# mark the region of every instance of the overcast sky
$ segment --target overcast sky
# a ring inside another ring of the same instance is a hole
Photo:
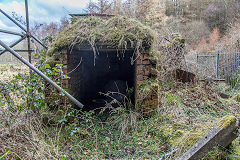
[[[90,0],[28,0],[29,6],[30,24],[34,24],[34,22],[43,23],[55,22],[59,21],[62,17],[66,16],[70,13],[83,13],[83,7],[84,9],[89,1]],[[5,12],[12,16],[12,12],[15,12],[25,20],[25,5],[24,0],[0,0],[0,8]],[[0,29],[2,29],[20,32],[19,28],[14,25],[16,24],[13,23],[0,13]],[[18,39],[18,37],[16,36],[11,36],[1,33],[0,34],[0,39],[5,42],[13,41],[14,39]]]

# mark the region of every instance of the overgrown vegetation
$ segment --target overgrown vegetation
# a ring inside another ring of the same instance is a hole
[[[33,109],[29,108],[31,103],[24,103],[17,105],[2,97],[3,102],[7,102],[8,108],[4,108],[4,103],[1,107],[1,155],[5,155],[8,159],[17,157],[20,159],[116,159],[156,159],[163,157],[170,159],[178,156],[193,145],[198,140],[225,115],[229,114],[238,116],[239,110],[239,105],[236,101],[219,99],[214,91],[210,92],[205,90],[204,87],[184,86],[177,88],[164,93],[161,101],[163,105],[150,117],[143,117],[138,113],[133,110],[127,110],[124,105],[117,108],[112,108],[108,116],[103,113],[97,114],[93,111],[89,112],[84,112],[72,109],[71,106],[61,106],[54,112],[48,108],[45,103],[37,103]],[[210,159],[213,157],[239,156],[239,144],[234,142],[232,146],[226,151],[221,148],[214,151],[210,152],[206,159]],[[21,92],[28,88],[23,87],[21,88],[13,88],[13,91],[8,90],[11,96],[20,93],[19,97],[26,94]],[[17,77],[17,81],[12,81],[10,84],[19,85],[28,80]],[[34,95],[42,95],[42,91],[38,90]],[[174,150],[174,154],[166,155]],[[40,99],[36,101],[41,102],[45,98]],[[36,85],[33,90],[38,89]]]
[[[1,72],[20,73],[15,76],[2,74],[0,86],[0,159],[162,159],[175,159],[187,150],[214,126],[218,124],[223,128],[228,124],[239,118],[240,108],[240,99],[239,88],[233,89],[226,84],[201,82],[197,80],[193,83],[184,84],[176,80],[172,73],[178,68],[187,69],[183,56],[189,44],[194,48],[203,37],[207,37],[214,27],[223,25],[221,33],[229,31],[226,35],[222,35],[222,43],[229,42],[227,37],[232,37],[235,45],[238,33],[237,25],[227,30],[228,21],[221,22],[211,21],[218,13],[226,18],[226,8],[220,5],[217,9],[211,8],[208,0],[204,0],[204,4],[198,8],[199,1],[191,0],[176,8],[172,7],[172,1],[167,6],[166,14],[173,17],[172,22],[181,17],[187,18],[177,25],[169,26],[173,23],[167,23],[171,31],[155,30],[161,33],[156,37],[152,30],[135,20],[119,16],[108,19],[103,19],[95,17],[87,17],[76,20],[73,25],[61,32],[48,53],[61,58],[60,50],[65,47],[71,49],[76,44],[89,44],[96,53],[98,45],[106,45],[118,49],[135,48],[137,52],[147,46],[155,45],[151,51],[158,59],[158,79],[145,82],[141,87],[141,91],[147,94],[156,87],[159,89],[160,103],[151,116],[144,116],[126,104],[122,104],[115,108],[109,104],[99,112],[94,111],[86,112],[74,109],[65,100],[64,96],[56,91],[55,98],[51,100],[57,108],[50,107],[45,92],[46,88],[45,83],[38,75],[34,74],[30,78],[28,73],[24,74],[28,70],[17,70],[16,66],[10,65],[1,65]],[[202,159],[211,160],[224,159],[237,160],[240,156],[239,136],[228,148],[217,146]],[[45,63],[45,54],[38,54],[38,68],[45,72],[48,76],[54,78],[57,83],[61,85],[62,78],[72,78],[62,74],[62,64],[55,64],[51,66]],[[48,34],[44,39],[50,43],[56,34]],[[171,33],[174,27],[179,28],[183,36]],[[220,91],[233,97],[224,99],[219,96]],[[204,22],[199,20],[203,11],[208,14]],[[227,122],[220,121],[224,116],[231,117]],[[193,6],[188,10],[187,4]],[[145,19],[145,23],[149,23],[149,19]],[[182,6],[184,10],[180,13]],[[191,13],[195,12],[196,16]],[[152,25],[156,29],[160,29]],[[2,78],[8,76],[10,78]]]
[[[150,28],[133,19],[129,19],[121,16],[117,16],[107,19],[100,18],[98,17],[91,16],[83,18],[75,19],[73,22],[74,24],[60,33],[56,40],[53,44],[51,49],[49,51],[50,54],[62,49],[67,48],[72,49],[70,48],[77,44],[81,44],[90,45],[96,53],[97,48],[96,47],[101,45],[110,47],[118,49],[123,49],[132,48],[138,51],[145,48],[150,46],[153,42],[153,36],[154,38],[153,32]]]
[[[14,101],[10,101],[1,91],[1,134],[1,155],[6,158],[29,159],[156,159],[160,158],[170,159],[174,159],[180,155],[189,148],[215,125],[224,115],[233,115],[238,117],[239,109],[239,103],[233,99],[224,100],[218,97],[216,91],[212,90],[212,86],[206,90],[204,84],[198,83],[190,85],[185,85],[177,82],[173,79],[169,78],[169,74],[163,74],[159,77],[161,100],[161,105],[151,117],[144,117],[132,109],[128,110],[125,103],[116,108],[109,106],[111,110],[107,116],[104,112],[96,113],[94,111],[88,112],[84,112],[72,109],[69,105],[58,106],[58,110],[53,110],[46,105],[43,93],[43,83],[36,74],[30,82],[28,75],[17,75],[11,82],[6,82],[1,85]],[[216,148],[207,155],[204,159],[219,159],[229,157],[238,157],[239,145],[235,141],[228,150],[221,148]],[[39,69],[46,70],[48,75],[59,75],[63,76],[61,70],[52,68],[48,65],[39,64]],[[169,66],[168,62],[161,61],[162,66],[161,73],[165,73],[167,65],[174,70],[174,65]],[[170,51],[165,53],[158,56],[170,55]],[[56,101],[62,100],[61,93]],[[39,85],[29,86],[29,82]],[[31,101],[32,93],[34,96],[34,101]],[[23,101],[18,101],[21,97]],[[168,67],[167,71],[171,71]],[[18,88],[13,86],[20,86]]]

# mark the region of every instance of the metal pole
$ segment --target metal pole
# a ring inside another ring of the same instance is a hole
[[[6,13],[1,9],[0,8],[0,12],[3,14],[14,23],[20,28],[24,31],[27,32],[27,30],[25,28],[12,18]]]
[[[31,47],[30,40],[29,23],[29,19],[28,8],[28,2],[29,1],[25,0],[25,5],[26,21],[26,25],[27,29],[26,33],[27,39],[27,45],[28,55],[28,59],[29,63],[32,63],[32,58],[31,54],[32,52],[30,51]],[[29,69],[30,77],[30,82],[29,84],[32,88],[32,82],[31,84],[32,76],[32,71],[33,70]],[[31,90],[29,93],[30,98],[31,97],[33,97],[33,93]],[[33,103],[29,104],[31,105],[32,108]]]
[[[25,36],[23,34],[11,31],[7,31],[7,30],[0,29],[0,32],[8,34],[11,34],[21,36]]]
[[[15,49],[16,52],[28,52],[29,50],[19,49]],[[33,52],[35,50],[31,50],[29,51]],[[1,48],[0,51],[3,51]]]
[[[1,9],[0,8],[0,12],[3,14],[14,23],[20,28],[27,33],[27,30],[25,28],[12,18],[6,13]],[[47,46],[43,44],[40,40],[37,40],[39,39],[34,36],[30,34],[30,36],[44,47],[47,48]]]
[[[10,52],[17,58],[26,65],[39,75],[51,84],[59,91],[63,93],[75,104],[79,107],[82,108],[83,106],[83,104],[81,103],[67,92],[59,86],[44,74],[36,68],[30,63],[22,57],[12,49],[8,46],[5,44],[0,40],[0,45],[6,49],[6,50]]]
[[[10,47],[12,48],[13,47],[19,43],[24,39],[27,37],[24,37],[26,36],[22,37],[18,40],[9,46]],[[6,49],[0,52],[0,56],[4,53],[8,51]]]
[[[31,53],[30,48],[31,50],[30,38],[29,25],[29,21],[28,6],[28,2],[29,1],[25,0],[25,4],[26,16],[26,20],[27,30],[26,34],[27,38],[27,48],[28,46],[27,50],[28,48],[28,53],[29,63],[31,63]],[[31,73],[31,68],[30,70],[30,75]]]
[[[217,51],[216,65],[216,78],[218,78],[218,77],[219,67],[218,69],[219,65],[219,51]]]

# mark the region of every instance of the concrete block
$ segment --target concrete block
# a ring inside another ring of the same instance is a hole
[[[213,149],[213,147],[218,146],[225,147],[229,145],[232,141],[238,137],[238,133],[237,132],[238,128],[239,128],[237,119],[233,116],[225,116],[217,125],[216,127],[215,127],[208,133],[196,143],[185,153],[180,157],[179,156],[178,160],[198,160],[204,157],[207,153]]]

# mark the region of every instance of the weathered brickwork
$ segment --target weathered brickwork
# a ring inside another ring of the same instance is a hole
[[[136,106],[138,110],[139,111],[147,115],[152,113],[152,111],[158,107],[158,88],[155,84],[154,86],[153,83],[157,83],[157,69],[156,71],[157,62],[153,60],[153,57],[148,54],[148,52],[145,53],[138,56],[138,58],[136,62]]]
[[[141,112],[145,114],[149,114],[155,109],[158,107],[158,86],[150,84],[154,81],[156,84],[157,78],[157,68],[156,70],[157,63],[154,59],[153,61],[153,56],[149,56],[148,52],[143,52],[147,54],[140,54],[137,59],[136,62],[136,72],[135,70],[136,76],[136,106],[139,112]],[[70,71],[68,71],[67,62],[68,57],[69,55],[67,50],[61,52],[64,54],[64,60],[62,61],[63,67],[63,73],[66,74]],[[67,89],[69,84],[69,79],[63,79],[62,82],[62,86]],[[146,85],[147,85],[151,87],[147,91],[143,89]]]

